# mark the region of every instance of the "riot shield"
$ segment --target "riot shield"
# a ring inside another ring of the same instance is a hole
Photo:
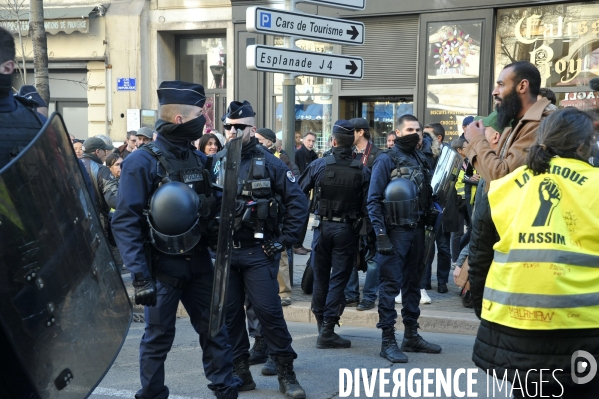
[[[0,170],[0,348],[0,396],[10,398],[80,398],[89,396],[113,363],[126,337],[132,316],[132,308],[123,282],[117,269],[97,215],[61,116],[54,113],[36,137],[13,159]]]
[[[209,329],[210,337],[214,337],[221,331],[224,321],[224,314],[226,302],[233,241],[239,166],[241,161],[242,139],[242,134],[239,130],[236,138],[229,141],[226,146],[226,160],[220,164],[220,172],[219,181],[222,185],[223,192],[221,206],[218,240],[214,270],[213,288],[210,311]]]
[[[431,180],[431,184],[433,191],[433,195],[436,195],[441,203],[445,203],[451,189],[455,184],[460,171],[461,158],[458,153],[447,146],[443,146],[442,150],[436,165],[435,171]]]
[[[444,209],[438,204],[446,204],[451,190],[455,185],[458,174],[459,176],[461,159],[457,152],[446,146],[444,146],[439,157],[431,183],[433,193],[437,198],[437,202],[430,211],[438,213],[436,220],[435,226],[427,226],[425,233],[424,255],[419,267],[420,277],[425,272],[428,264],[434,257],[434,251],[437,231],[441,226],[441,222],[442,214]]]

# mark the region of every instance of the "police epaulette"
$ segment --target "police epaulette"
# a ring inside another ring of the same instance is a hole
[[[150,142],[139,147],[139,149],[142,149],[151,154],[158,157],[162,156],[162,150],[152,142]]]
[[[38,108],[39,106],[37,102],[33,100],[19,95],[14,95],[14,99],[18,101],[26,107],[32,110],[36,110],[37,106]]]

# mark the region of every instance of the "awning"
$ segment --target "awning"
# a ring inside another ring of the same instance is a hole
[[[398,104],[375,104],[374,109],[374,122],[392,123],[402,116],[406,114],[413,114],[413,104],[409,103],[402,103]],[[395,106],[395,113],[392,111]]]
[[[89,34],[89,15],[96,10],[97,7],[102,7],[102,12],[105,12],[106,7],[102,6],[86,6],[84,7],[74,7],[44,8],[44,22],[46,33],[53,35],[63,32],[67,34],[78,32],[85,34]],[[0,26],[15,34],[20,26],[21,35],[28,35],[29,31],[29,20],[30,14],[28,8],[18,12],[7,7],[0,10]]]
[[[307,105],[303,104],[295,104],[295,120],[323,120],[323,114],[326,110],[325,107],[330,107],[330,104],[322,105],[324,104],[311,104]],[[283,104],[278,104],[276,110],[276,118],[282,121],[283,115]]]

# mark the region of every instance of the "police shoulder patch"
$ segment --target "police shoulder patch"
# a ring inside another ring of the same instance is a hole
[[[291,171],[287,171],[286,175],[289,181],[293,183],[296,181],[295,177]]]

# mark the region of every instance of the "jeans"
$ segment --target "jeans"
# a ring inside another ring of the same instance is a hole
[[[374,302],[376,301],[377,297],[379,278],[379,268],[375,258],[367,261],[367,270],[363,290],[363,300]],[[345,297],[349,299],[357,299],[360,297],[359,290],[359,277],[357,269],[354,264],[350,277],[350,279],[345,289]]]
[[[451,267],[450,241],[451,233],[444,233],[441,228],[437,233],[436,239],[437,251],[437,282],[447,284]],[[420,288],[424,289],[427,283],[431,284],[432,266],[433,259],[431,259],[427,265],[427,267],[421,281]]]
[[[451,254],[452,262],[456,262],[461,250],[460,245],[461,240],[464,235],[465,215],[466,210],[459,212],[459,231],[451,233]]]

